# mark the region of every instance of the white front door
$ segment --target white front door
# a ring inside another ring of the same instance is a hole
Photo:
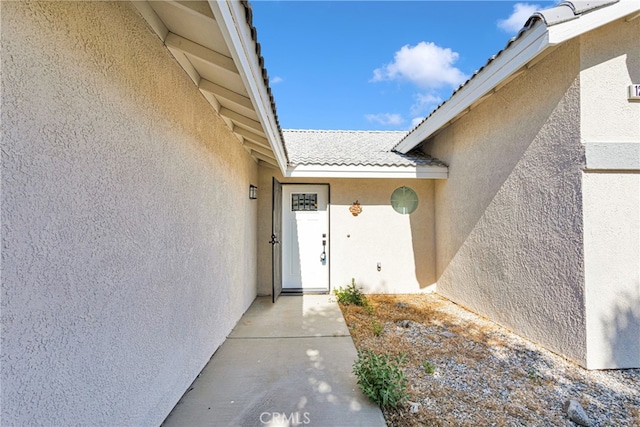
[[[329,291],[329,250],[328,217],[328,185],[299,185],[283,185],[282,192],[282,287],[283,291]]]

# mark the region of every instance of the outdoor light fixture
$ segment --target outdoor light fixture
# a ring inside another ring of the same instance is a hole
[[[362,212],[362,208],[359,202],[357,200],[350,206],[349,210],[353,216],[357,216]]]
[[[257,199],[257,186],[253,185],[250,185],[249,190],[249,199],[253,199],[251,200]]]

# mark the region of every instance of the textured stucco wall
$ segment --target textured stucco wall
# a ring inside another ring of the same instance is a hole
[[[272,283],[271,279],[272,269],[271,247],[269,243],[271,232],[271,202],[272,178],[274,174],[281,183],[321,183],[330,185],[330,280],[332,289],[350,284],[353,277],[366,293],[415,293],[429,291],[435,282],[435,251],[433,189],[433,180],[373,179],[283,179],[278,170],[260,167],[258,248],[259,266],[259,294],[271,295]],[[394,211],[390,204],[390,196],[395,189],[404,185],[413,188],[419,196],[419,206],[411,215],[402,215]],[[355,200],[360,201],[363,212],[354,218],[348,209]],[[381,263],[381,272],[377,271],[377,262]]]
[[[435,192],[438,292],[458,303],[484,315],[526,337],[584,365],[586,356],[581,181],[584,152],[579,140],[579,43],[573,41],[562,46],[472,110],[425,145],[424,150],[449,164],[449,180],[436,182]]]
[[[640,103],[627,101],[627,87],[632,83],[640,83],[640,18],[630,21],[619,21],[588,34],[581,39],[581,93],[582,139],[587,148],[587,169],[583,177],[586,306],[587,314],[587,367],[596,369],[640,367],[640,166],[640,158],[626,159],[627,155],[638,156],[639,149],[631,149],[633,144],[640,144]],[[598,150],[588,150],[597,144]]]
[[[617,174],[613,173],[588,173],[584,175],[585,247],[585,267],[586,289],[588,368],[599,369],[640,367],[640,173]]]
[[[581,89],[580,99],[581,111],[581,138],[584,143],[597,142],[631,142],[640,143],[640,102],[628,102],[628,86],[632,83],[640,83],[640,19],[629,21],[621,20],[588,33],[581,38],[581,69],[580,73]]]
[[[2,425],[159,425],[254,298],[257,284],[256,255],[257,204],[248,200],[248,183],[257,181],[257,167],[131,5],[126,2],[55,2],[47,3],[1,2],[2,48],[2,322]]]

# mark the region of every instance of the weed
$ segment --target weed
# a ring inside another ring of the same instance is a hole
[[[543,379],[542,375],[539,373],[535,367],[531,367],[527,372],[527,377],[532,381],[539,381]]]
[[[364,394],[381,407],[397,407],[408,399],[407,387],[407,379],[401,368],[407,357],[403,354],[393,357],[389,354],[377,354],[370,350],[358,351],[358,357],[353,366],[353,371],[358,379],[358,383]]]
[[[366,313],[371,316],[374,312],[374,308],[372,304],[367,300],[365,300],[364,308]]]
[[[433,363],[427,360],[424,360],[422,364],[423,370],[424,368],[425,373],[431,375],[435,373],[436,367]]]
[[[380,323],[377,319],[373,318],[371,322],[372,329],[375,336],[380,336],[384,329],[384,325]]]
[[[336,289],[334,289],[334,294],[336,295],[338,302],[347,305],[353,304],[354,305],[363,306],[367,307],[368,306],[365,295],[363,294],[361,290],[356,287],[355,283],[355,279],[352,279],[352,283],[345,288],[339,287]]]

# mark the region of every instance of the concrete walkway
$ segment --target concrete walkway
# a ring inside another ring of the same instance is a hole
[[[357,354],[340,310],[333,298],[327,295],[307,295],[303,296],[283,296],[273,305],[269,297],[258,297],[244,315],[194,383],[191,390],[183,397],[165,421],[164,426],[319,426],[323,427],[356,426],[378,427],[386,425],[380,409],[363,395],[352,372],[352,366]]]

